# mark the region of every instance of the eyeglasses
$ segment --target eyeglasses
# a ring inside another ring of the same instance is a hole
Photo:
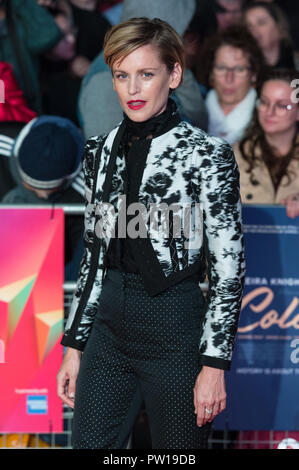
[[[242,66],[228,67],[224,65],[214,65],[213,69],[216,76],[225,76],[229,71],[233,72],[236,76],[241,77],[245,77],[251,69],[251,67],[247,66]]]
[[[267,112],[269,108],[273,108],[276,115],[279,116],[284,116],[296,106],[289,104],[285,104],[278,102],[272,104],[269,102],[263,99],[257,99],[256,103],[256,107],[258,108],[261,113],[263,113]]]

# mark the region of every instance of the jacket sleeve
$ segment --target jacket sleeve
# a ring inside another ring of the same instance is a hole
[[[92,200],[93,185],[96,184],[96,175],[95,167],[96,155],[100,153],[104,140],[102,137],[92,137],[86,143],[83,160],[83,166],[85,182],[84,244],[84,249],[79,271],[77,283],[68,315],[65,331],[61,342],[64,346],[68,346],[83,351],[90,332],[94,317],[98,307],[98,303],[101,287],[101,269],[99,257],[95,258],[95,253],[96,237],[94,236],[95,220],[95,205]],[[94,280],[92,277],[92,269],[95,273]]]
[[[203,218],[203,226],[208,265],[209,288],[207,298],[207,304],[200,341],[200,364],[223,369],[230,369],[231,360],[241,306],[245,273],[244,247],[241,216],[241,204],[239,192],[239,171],[231,147],[221,139],[206,136],[205,144],[196,147],[193,155],[194,173],[193,183],[202,212]]]

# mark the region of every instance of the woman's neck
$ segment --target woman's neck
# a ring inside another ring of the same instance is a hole
[[[220,100],[218,95],[218,101],[221,108],[225,116],[229,114],[238,106],[243,102],[248,95],[248,94],[250,90],[248,90],[248,91],[244,97],[239,101],[234,103],[227,103]]]
[[[165,132],[177,124],[180,120],[175,102],[170,98],[164,111],[158,115],[148,119],[147,121],[142,122],[138,122],[132,121],[124,112],[124,118],[126,125],[127,131],[130,136],[130,140],[140,139],[150,139]]]
[[[278,43],[274,44],[273,44],[267,49],[263,49],[262,51],[267,65],[272,66],[273,66],[278,62],[280,54],[280,44]]]
[[[231,113],[240,103],[228,104],[219,102],[221,108],[225,116]]]
[[[291,150],[294,138],[296,134],[297,129],[296,125],[295,127],[286,132],[273,134],[265,134],[265,137],[269,145],[275,149],[275,155],[278,159],[279,158],[286,156],[289,152]]]
[[[214,90],[217,98],[216,98],[221,109],[223,113],[223,114],[227,116],[229,114],[242,103],[248,97],[250,92],[252,88],[250,87],[247,91],[247,92],[240,101],[231,103],[227,103],[226,101],[222,100],[220,95],[217,93],[215,89]]]

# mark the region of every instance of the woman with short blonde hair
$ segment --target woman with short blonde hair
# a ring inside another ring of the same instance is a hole
[[[161,60],[166,66],[170,73],[177,61],[180,65],[183,72],[185,65],[184,47],[180,37],[172,27],[166,23],[158,19],[149,20],[146,18],[135,18],[114,27],[106,33],[104,44],[104,59],[108,66],[112,69],[114,64],[120,59],[124,59],[129,54],[138,48],[148,44],[156,46]],[[182,73],[181,81],[184,78]]]
[[[201,130],[181,120],[175,104],[168,95],[181,84],[184,64],[182,43],[178,35],[168,24],[158,19],[136,18],[113,27],[106,37],[104,55],[111,68],[113,84],[124,113],[123,122],[106,135],[89,139],[86,145],[84,164],[87,204],[85,219],[85,249],[78,281],[62,342],[67,349],[58,377],[58,394],[66,404],[74,408],[73,448],[125,448],[133,425],[143,401],[148,416],[153,448],[197,449],[206,447],[212,420],[226,407],[224,370],[229,369],[241,302],[244,277],[244,259],[237,169],[231,147],[220,139],[214,139]],[[205,278],[207,263],[210,272],[209,292],[206,302],[198,283]]]

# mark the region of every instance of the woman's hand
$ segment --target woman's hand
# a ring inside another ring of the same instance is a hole
[[[225,409],[226,405],[226,396],[224,374],[224,370],[214,368],[206,366],[203,366],[201,371],[197,377],[194,389],[194,402],[195,412],[197,415],[197,425],[200,426],[212,421],[217,415]]]
[[[294,218],[299,215],[299,194],[294,194],[282,200],[281,203],[282,204],[286,206],[286,209],[288,217],[293,218]]]
[[[82,352],[72,348],[67,348],[63,361],[57,376],[57,395],[61,398],[63,402],[72,408],[74,408],[74,402],[77,376],[79,371],[81,356]]]

